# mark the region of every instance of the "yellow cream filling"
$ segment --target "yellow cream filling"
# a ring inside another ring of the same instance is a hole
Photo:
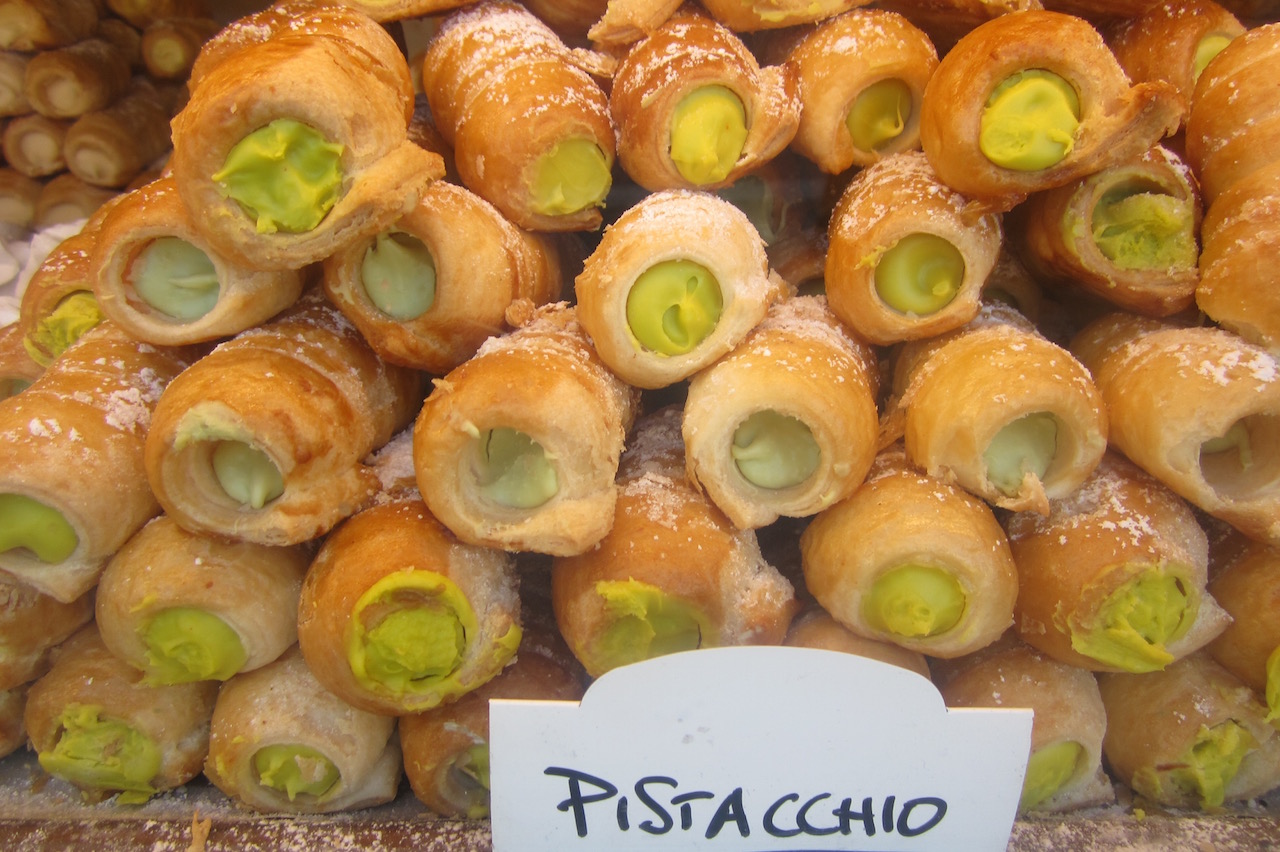
[[[541,156],[535,165],[532,183],[532,209],[538,214],[552,216],[573,214],[585,209],[601,205],[610,191],[612,178],[610,165],[604,153],[592,139],[572,138],[560,142],[552,150]]]
[[[1033,808],[1051,797],[1075,776],[1085,756],[1085,750],[1079,742],[1067,740],[1049,744],[1033,752],[1028,761],[1019,807],[1024,810]]]
[[[477,488],[486,499],[500,506],[518,509],[534,509],[546,503],[558,493],[559,483],[558,473],[552,459],[541,445],[527,434],[511,428],[499,427],[479,433],[476,439],[472,462],[472,472]]]
[[[139,630],[146,648],[147,681],[156,684],[173,684],[207,680],[223,681],[240,671],[248,658],[239,634],[217,615],[195,607],[173,607],[159,612]]]
[[[910,87],[901,79],[889,78],[871,84],[858,94],[846,118],[846,125],[855,148],[868,152],[877,151],[899,137],[904,130],[913,108],[913,97]]]
[[[1102,254],[1122,269],[1190,269],[1197,264],[1198,250],[1193,224],[1192,202],[1162,193],[1120,189],[1104,196],[1093,211],[1092,232],[1094,242]]]
[[[980,120],[979,141],[980,150],[994,165],[1018,171],[1036,171],[1048,168],[1062,161],[1073,150],[1081,116],[1079,98],[1074,88],[1061,76],[1042,69],[1030,69],[1015,73],[998,84],[989,96]]]
[[[1135,774],[1134,787],[1160,801],[1164,789],[1168,788],[1197,796],[1201,808],[1213,808],[1224,804],[1227,787],[1236,775],[1243,760],[1258,744],[1246,728],[1231,719],[1212,727],[1202,726],[1194,742],[1180,758],[1158,767],[1147,767]]]
[[[748,135],[747,114],[741,99],[726,86],[710,85],[694,89],[679,102],[673,112],[670,133],[670,157],[680,175],[692,184],[700,186],[717,183],[726,179],[741,156]]]
[[[875,630],[897,636],[912,638],[936,636],[954,628],[960,621],[965,611],[967,602],[964,591],[953,574],[938,567],[908,563],[889,570],[877,578],[864,595],[861,608],[863,618]]]
[[[1056,455],[1058,426],[1056,418],[1048,412],[1035,412],[1016,419],[1000,429],[985,450],[983,456],[988,480],[1004,495],[1013,496],[1017,494],[1027,472],[1043,481]]]
[[[1234,37],[1221,33],[1211,33],[1204,36],[1197,44],[1193,57],[1193,79],[1198,80],[1210,61],[1214,58],[1232,41]]]
[[[42,366],[47,366],[85,333],[102,322],[104,316],[93,293],[88,291],[76,291],[61,299],[49,315],[38,321],[29,338],[23,341],[24,347],[30,357]]]
[[[916,233],[905,236],[881,254],[875,265],[874,282],[877,295],[890,308],[901,313],[925,316],[935,313],[951,303],[961,288],[965,272],[965,258],[952,243],[941,237],[926,233]]]
[[[248,508],[256,510],[282,495],[284,490],[283,477],[278,468],[265,452],[242,441],[224,440],[217,442],[211,457],[212,466],[217,481],[228,497]]]
[[[723,298],[719,283],[710,271],[699,264],[685,260],[671,260],[656,264],[640,274],[628,292],[625,311],[629,330],[641,346],[660,355],[676,356],[690,352],[714,331],[723,310]]]
[[[23,547],[42,562],[51,564],[61,562],[70,556],[78,546],[78,534],[61,513],[43,503],[25,495],[15,494],[0,494],[0,553]]]
[[[157,791],[151,782],[161,769],[162,759],[161,751],[154,741],[122,720],[107,717],[105,708],[94,705],[73,704],[66,707],[58,721],[60,732],[52,748],[38,754],[38,762],[50,774],[85,788],[108,791],[123,791],[118,800],[126,804],[141,804]]]
[[[802,420],[771,410],[762,410],[752,414],[735,429],[730,450],[738,472],[751,484],[764,489],[779,489],[804,483],[818,467],[821,459],[821,451],[809,427]]]
[[[653,585],[632,579],[597,582],[595,589],[603,600],[608,625],[593,642],[589,655],[594,664],[591,668],[597,672],[675,652],[695,649],[714,636],[708,618],[693,604],[667,593]]]
[[[330,759],[312,747],[294,744],[272,744],[259,749],[253,756],[254,769],[262,786],[285,794],[290,801],[295,801],[299,795],[319,798],[330,792],[340,780],[340,770]]]
[[[1069,624],[1072,649],[1109,667],[1136,673],[1160,670],[1174,660],[1165,646],[1184,634],[1194,620],[1197,606],[1187,592],[1182,579],[1162,564],[1150,566],[1112,592],[1089,618],[1075,617]]]

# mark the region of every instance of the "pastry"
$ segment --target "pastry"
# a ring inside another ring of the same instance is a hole
[[[877,0],[874,6],[901,14],[928,35],[940,54],[949,51],[959,39],[978,26],[1000,16],[1015,12],[1044,9],[1042,0]]]
[[[170,113],[162,93],[147,81],[137,81],[128,92],[105,108],[84,114],[72,123],[65,134],[64,149],[67,169],[86,182],[96,186],[122,188],[163,156],[170,150],[169,121]]]
[[[0,170],[0,222],[22,229],[30,229],[35,222],[36,206],[45,186],[45,182],[38,178],[27,175],[9,166],[2,166]]]
[[[130,65],[127,55],[111,41],[99,38],[88,38],[59,49],[43,51],[33,55],[25,67],[24,90],[28,102],[35,112],[53,118],[76,118],[88,112],[104,108],[123,95],[130,83]]]
[[[118,190],[89,184],[70,172],[63,172],[47,179],[41,185],[41,191],[35,200],[33,225],[36,230],[62,224],[70,224],[87,220],[106,203],[118,194]]]
[[[28,740],[23,722],[28,687],[25,685],[0,691],[0,757],[8,756],[27,744]]]
[[[619,50],[652,34],[683,5],[684,0],[608,0],[602,12],[588,30],[589,40],[607,50]]]
[[[0,9],[0,49],[32,52],[58,48],[92,36],[102,16],[101,0],[11,0]]]
[[[34,53],[11,50],[0,50],[0,116],[8,117],[25,115],[33,111],[27,98],[24,87],[26,68]]]
[[[1232,529],[1225,541],[1215,542],[1210,554],[1210,574],[1207,589],[1231,617],[1231,623],[1206,647],[1209,655],[1263,698],[1268,706],[1268,721],[1274,723],[1280,714],[1280,619],[1280,547],[1249,539]]]
[[[43,368],[26,352],[20,327],[16,322],[0,329],[0,400],[13,396],[24,390],[42,374]]]
[[[94,595],[87,593],[71,601],[63,602],[27,586],[7,580],[0,580],[0,656],[0,691],[11,691],[46,674],[57,647],[94,618]]]
[[[139,46],[140,56],[144,68],[153,79],[185,81],[201,47],[219,28],[218,22],[210,18],[192,17],[157,19],[143,29]]]
[[[101,322],[103,315],[93,294],[90,270],[98,227],[104,207],[80,230],[59,241],[31,275],[21,296],[18,324],[26,351],[40,366],[46,366],[85,332]]]
[[[754,2],[744,3],[739,0],[702,0],[702,4],[719,21],[734,31],[743,32],[778,29],[820,22],[848,10],[865,5],[869,0],[758,0]]]
[[[598,22],[611,4],[608,0],[526,0],[523,5],[543,21],[568,44],[585,44],[588,40],[588,32],[592,26]]]
[[[927,678],[931,676],[927,657],[921,653],[890,642],[867,638],[850,630],[819,606],[811,605],[794,618],[782,643],[787,646],[809,648],[853,654],[891,664],[907,669]]]
[[[62,171],[67,167],[65,147],[66,134],[70,126],[70,120],[45,117],[37,113],[30,113],[11,119],[5,124],[2,138],[4,159],[8,166],[29,177],[44,178]]]
[[[209,3],[205,0],[101,0],[103,4],[112,13],[128,22],[138,29],[144,29],[155,21],[175,18],[208,17],[210,10]]]

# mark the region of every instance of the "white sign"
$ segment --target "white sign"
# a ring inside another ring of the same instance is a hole
[[[490,715],[492,837],[495,852],[571,852],[575,850],[726,850],[730,852],[817,852],[824,850],[1006,850],[1015,816],[1030,747],[1032,712],[1024,709],[947,709],[933,684],[920,675],[892,665],[839,652],[786,647],[696,649],[618,668],[595,680],[580,703],[493,700]]]

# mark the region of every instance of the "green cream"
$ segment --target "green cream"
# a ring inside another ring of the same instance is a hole
[[[146,647],[147,679],[149,683],[164,685],[206,680],[224,681],[239,671],[248,659],[239,634],[219,617],[208,611],[190,607],[173,607],[159,612],[140,629],[141,637]]]
[[[66,707],[58,721],[60,732],[52,748],[38,754],[38,761],[48,773],[84,788],[106,791],[122,791],[118,801],[128,804],[141,804],[157,791],[150,782],[161,770],[162,756],[159,747],[146,735],[121,720],[105,717],[103,707],[73,704]]]
[[[242,441],[225,440],[217,442],[210,458],[216,479],[227,496],[246,507],[258,510],[284,493],[283,477],[278,468],[266,453]]]
[[[915,638],[939,635],[953,628],[960,622],[966,607],[966,595],[952,573],[936,567],[909,563],[891,569],[880,576],[864,594],[862,602],[862,616],[873,629],[897,636]]]
[[[1212,727],[1202,726],[1194,742],[1180,758],[1157,767],[1146,768],[1135,773],[1134,788],[1159,801],[1163,790],[1169,788],[1196,796],[1201,808],[1214,808],[1224,804],[1227,787],[1236,775],[1243,760],[1256,746],[1256,740],[1244,727],[1232,720],[1228,720]]]
[[[331,791],[340,780],[340,771],[334,763],[316,749],[304,745],[274,744],[259,749],[253,756],[253,765],[261,785],[285,794],[291,802],[301,795],[319,798]]]
[[[717,183],[726,179],[741,156],[748,133],[746,110],[740,98],[725,86],[711,85],[697,88],[684,97],[674,109],[670,131],[670,156],[679,174],[692,184],[700,186]]]
[[[559,485],[556,467],[541,445],[524,432],[500,426],[477,434],[472,464],[472,471],[478,489],[486,499],[500,506],[516,509],[534,509],[546,503],[558,493]]]
[[[1092,219],[1093,240],[1101,253],[1120,268],[1134,270],[1148,269],[1157,270],[1194,268],[1197,262],[1198,250],[1193,224],[1193,209],[1190,201],[1158,192],[1145,192],[1134,189],[1120,189],[1104,195],[1094,209]]]
[[[60,512],[28,496],[16,494],[0,494],[0,552],[23,547],[43,563],[57,563],[66,559],[75,551],[79,543],[76,531]]]
[[[688,353],[709,336],[716,327],[723,309],[723,297],[719,283],[711,272],[699,264],[685,260],[671,260],[656,264],[639,275],[627,294],[626,315],[629,329],[641,346],[660,355],[676,356]]]
[[[989,96],[980,120],[979,141],[980,150],[994,165],[1018,171],[1036,171],[1051,167],[1062,161],[1073,149],[1081,115],[1078,93],[1065,79],[1047,70],[1029,69],[1014,74],[999,83]]]
[[[1089,621],[1072,620],[1069,626],[1072,648],[1079,653],[1110,667],[1123,671],[1137,673],[1161,670],[1174,659],[1165,646],[1183,635],[1195,618],[1196,606],[1187,593],[1182,580],[1163,565],[1152,565],[1110,593]]]
[[[218,302],[220,285],[213,262],[206,253],[190,243],[177,237],[163,237],[152,241],[139,252],[130,267],[129,275],[133,290],[140,299],[156,311],[181,321],[193,321],[207,314]]]
[[[1266,678],[1264,695],[1269,711],[1266,719],[1275,727],[1280,720],[1280,647],[1276,647],[1268,657],[1266,664]]]
[[[1210,61],[1214,58],[1231,42],[1233,37],[1222,33],[1211,33],[1204,36],[1198,43],[1194,52],[1193,61],[1193,77],[1197,81]]]
[[[612,178],[610,164],[603,151],[592,139],[572,138],[560,142],[552,150],[541,156],[535,165],[531,189],[533,210],[538,214],[552,216],[573,214],[585,209],[601,205],[610,190]]]
[[[62,298],[49,315],[38,321],[29,338],[23,341],[27,353],[41,366],[47,366],[85,333],[102,322],[104,316],[93,293],[88,291],[76,291]]]
[[[855,148],[866,152],[877,151],[902,135],[913,108],[913,99],[910,87],[900,79],[888,78],[869,85],[858,94],[846,118],[846,125]]]
[[[761,488],[776,489],[785,488],[800,484],[807,480],[817,468],[821,459],[821,452],[808,426],[798,419],[772,410],[762,410],[752,414],[738,426],[734,433],[730,452],[740,474],[751,484]]]
[[[319,131],[295,120],[277,119],[245,136],[230,150],[222,168],[212,176],[224,196],[238,202],[256,221],[257,232],[266,234],[278,232],[305,233],[316,228],[336,203],[343,190],[342,145],[328,141]]]
[[[1248,469],[1252,464],[1252,450],[1249,432],[1244,419],[1233,424],[1223,436],[1203,442],[1200,449],[1201,462],[1202,466],[1210,457],[1218,459],[1228,459],[1241,469]]]
[[[462,801],[457,801],[458,805],[468,819],[482,819],[489,816],[490,808],[490,755],[487,743],[479,743],[459,755],[448,768],[452,784],[451,796]]]
[[[1068,740],[1052,743],[1033,752],[1028,761],[1019,807],[1024,810],[1033,808],[1051,797],[1075,776],[1085,754],[1083,746],[1077,742]]]
[[[704,644],[703,640],[714,636],[706,615],[689,602],[668,594],[656,586],[632,579],[615,581],[601,581],[596,584],[596,591],[603,600],[608,626],[593,643],[589,656],[594,663],[593,670],[601,672],[624,665],[680,651],[696,649]]]
[[[929,233],[916,233],[905,236],[880,255],[875,265],[874,280],[877,295],[890,308],[901,313],[925,316],[935,313],[950,304],[959,291],[964,279],[965,261],[958,249],[944,238]]]
[[[1055,416],[1046,412],[1036,412],[1019,418],[1004,426],[994,437],[984,452],[984,462],[988,479],[1002,493],[1008,496],[1017,495],[1026,472],[1043,481],[1056,455],[1058,425]]]
[[[436,292],[436,268],[430,251],[421,240],[407,233],[394,231],[378,235],[363,256],[361,267],[361,283],[368,298],[379,311],[398,321],[412,320],[427,312],[433,304]]]

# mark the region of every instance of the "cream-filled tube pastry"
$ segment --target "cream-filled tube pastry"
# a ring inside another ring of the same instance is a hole
[[[1019,812],[1061,812],[1115,802],[1115,789],[1102,768],[1103,744],[1107,718],[1095,675],[1090,671],[1055,660],[1008,634],[993,644],[958,659],[939,661],[932,666],[933,680],[948,707],[1020,707],[1034,710],[1030,753],[1019,803]]]
[[[131,71],[128,55],[111,41],[96,37],[81,40],[62,48],[35,53],[27,64],[24,79],[24,91],[33,111],[52,118],[75,118],[91,111],[104,108],[123,95],[129,86]]]
[[[45,186],[45,181],[38,178],[29,176],[9,166],[0,166],[0,222],[25,230],[32,229],[36,218],[36,206]]]
[[[1201,651],[1157,672],[1100,674],[1097,679],[1107,716],[1107,730],[1103,743],[1105,760],[1115,777],[1138,794],[1161,806],[1212,811],[1225,803],[1246,801],[1270,790],[1280,783],[1280,733],[1265,720],[1267,708],[1251,689]]]
[[[588,30],[588,36],[591,42],[607,50],[619,50],[641,40],[655,31],[683,5],[683,0],[607,0],[602,12]]]
[[[67,119],[50,118],[36,113],[29,113],[11,119],[5,124],[2,137],[4,160],[10,167],[31,178],[42,179],[66,170],[65,140],[71,121]]]
[[[719,646],[780,644],[798,607],[793,586],[762,554],[755,530],[739,530],[685,476],[680,408],[667,406],[640,420],[618,473],[618,497],[615,523],[597,546],[576,556],[555,558],[552,567],[551,590],[554,615],[562,636],[590,676],[595,677],[617,667],[674,652]]]
[[[782,516],[807,517],[848,496],[863,480],[877,451],[879,368],[870,346],[848,332],[819,296],[796,296],[777,304],[737,348],[690,379],[682,422],[688,477],[739,528],[761,528]]]
[[[138,47],[141,63],[150,77],[155,80],[168,80],[185,81],[203,43],[220,29],[218,21],[207,17],[182,17],[155,20],[142,30]]]
[[[1173,85],[1160,80],[1131,84],[1098,31],[1083,19],[1058,12],[1031,10],[1000,16],[971,30],[941,59],[925,91],[921,116],[921,145],[942,180],[953,188],[994,209],[1011,209],[1033,192],[1067,183],[1146,150],[1179,127],[1181,108]]]
[[[225,681],[238,672],[259,668],[279,657],[297,641],[296,614],[303,579],[311,554],[304,546],[273,547],[189,533],[166,516],[158,516],[142,528],[121,547],[104,568],[95,593],[95,616],[101,637],[111,652],[143,673],[147,684],[168,684],[204,680]]]
[[[149,82],[137,82],[135,77],[135,83],[129,92],[106,107],[82,115],[68,128],[64,144],[67,169],[86,182],[96,186],[124,188],[170,150],[168,126],[169,108],[163,93]]]
[[[20,326],[15,322],[0,330],[0,400],[16,395],[31,385],[43,372],[44,368],[33,359],[23,345],[23,338]]]
[[[37,679],[47,671],[56,647],[93,619],[94,597],[91,592],[64,603],[25,585],[0,579],[0,690],[10,690]]]
[[[573,306],[556,302],[537,311],[509,334],[486,341],[472,358],[436,381],[414,424],[413,457],[418,487],[431,513],[464,542],[510,550],[562,555],[577,554],[594,546],[612,525],[616,498],[615,475],[626,437],[639,410],[639,391],[623,383],[597,356]]]
[[[926,33],[940,53],[945,53],[962,37],[978,26],[1000,16],[1014,12],[1043,9],[1045,5],[1039,0],[877,0],[875,6],[900,13]]]
[[[919,652],[908,649],[896,644],[862,636],[846,627],[819,606],[811,605],[792,620],[782,644],[788,646],[841,652],[886,662],[914,672],[928,679],[931,675],[927,656]]]
[[[138,29],[144,29],[156,21],[177,18],[202,17],[207,15],[210,9],[208,0],[102,0],[103,5],[112,13],[128,22]]]
[[[1178,494],[1207,513],[1227,522],[1253,538],[1280,544],[1280,369],[1274,355],[1226,330],[1212,327],[1190,327],[1125,313],[1113,313],[1092,321],[1073,338],[1069,347],[1091,371],[1108,410],[1111,444]]]
[[[8,756],[27,744],[28,740],[23,722],[28,686],[24,685],[0,691],[0,757]]]
[[[217,346],[169,385],[159,403],[146,442],[146,473],[158,502],[184,529],[272,545],[290,545],[313,539],[368,503],[380,487],[377,477],[364,460],[410,422],[421,400],[421,376],[414,371],[386,364],[371,350],[355,328],[314,289],[278,317]]]
[[[818,603],[846,628],[867,638],[888,642],[934,657],[950,658],[969,653],[996,640],[1011,626],[1019,581],[1004,530],[987,504],[957,487],[914,470],[898,445],[881,451],[864,483],[848,498],[816,515],[800,536],[800,554],[805,584]]]
[[[235,803],[253,811],[303,814],[328,813],[368,808],[393,800],[401,778],[401,753],[395,737],[396,718],[356,709],[328,691],[314,676],[296,645],[268,666],[236,675],[220,687],[212,714],[208,753],[203,770],[207,778]]]
[[[463,184],[490,202],[521,228],[538,231],[580,231],[597,229],[602,221],[601,208],[611,187],[616,145],[606,92],[588,70],[595,61],[571,51],[556,33],[523,6],[503,0],[490,0],[460,10],[443,19],[423,59],[422,86],[441,134],[454,149],[456,166]]]
[[[428,187],[417,207],[384,232],[353,242],[324,261],[324,287],[330,298],[359,329],[373,348],[387,361],[442,376],[473,355],[483,341],[510,329],[505,312],[518,300],[538,306],[560,299],[564,285],[561,251],[554,236],[525,231],[507,220],[494,206],[466,188],[441,180]]]
[[[1047,517],[1028,512],[1013,514],[1005,524],[1020,577],[1015,629],[1025,642],[1057,660],[1093,671],[1156,671],[1205,646],[1224,630],[1230,618],[1206,590],[1208,574],[1208,541],[1189,504],[1119,454],[1107,454],[1090,477],[1072,493],[1052,501]]]
[[[0,50],[0,116],[11,117],[26,115],[33,111],[25,95],[24,84],[26,67],[33,55],[32,53],[12,50]]]
[[[935,338],[910,342],[898,352],[893,387],[897,398],[886,417],[901,417],[906,454],[913,464],[934,476],[953,482],[1003,509],[1047,513],[1049,499],[1069,494],[1090,474],[1107,448],[1108,414],[1103,398],[1085,366],[1071,352],[1042,336],[1021,314],[1000,302],[990,302],[965,326]]]
[[[869,0],[762,0],[755,2],[744,3],[739,0],[702,0],[702,5],[719,21],[736,32],[753,32],[791,27],[819,22],[849,10],[865,5]]]
[[[618,131],[618,161],[629,177],[645,189],[713,189],[725,186],[781,153],[795,136],[801,112],[795,71],[787,65],[761,66],[738,34],[692,7],[684,7],[624,54],[610,83],[609,106]]]
[[[1000,254],[1003,238],[1002,215],[974,212],[968,199],[941,182],[925,155],[917,150],[890,155],[855,174],[836,204],[828,224],[828,247],[824,280],[832,311],[868,341],[880,345],[931,337],[963,326],[978,314],[983,284]]]
[[[66,225],[87,220],[119,193],[116,189],[91,185],[70,172],[64,172],[50,178],[42,183],[40,192],[35,202],[33,226],[37,230],[59,225]]]
[[[1280,716],[1280,548],[1250,539],[1231,529],[1223,539],[1214,541],[1211,548],[1208,590],[1231,617],[1231,623],[1207,647],[1208,653],[1221,665],[1253,689],[1268,704],[1268,721],[1274,723]]]
[[[568,44],[585,44],[588,40],[588,31],[605,13],[610,4],[609,0],[527,0],[524,5],[551,28]]]
[[[155,687],[143,682],[141,673],[115,656],[105,647],[94,625],[87,625],[61,645],[50,670],[29,687],[23,720],[30,742],[44,771],[80,789],[87,800],[95,801],[118,793],[117,803],[138,805],[158,793],[179,787],[199,776],[210,742],[210,721],[218,688],[215,682],[197,682]]]
[[[161,349],[138,343],[108,323],[86,334],[51,365],[34,384],[0,405],[0,572],[67,603],[94,587],[105,561],[140,527],[160,510],[147,482],[143,459],[144,446],[154,409],[168,382],[186,366],[195,354],[183,350]]]
[[[30,52],[59,48],[92,36],[102,16],[102,4],[97,0],[19,0],[5,4],[0,13],[0,48]]]
[[[317,679],[345,702],[364,710],[393,716],[420,712],[454,700],[494,678],[512,660],[521,641],[520,604],[514,556],[500,549],[460,543],[431,513],[414,492],[384,501],[347,519],[326,538],[308,572],[298,608],[299,647]]]
[[[732,350],[764,317],[771,305],[789,294],[789,286],[770,270],[763,240],[747,216],[729,202],[709,193],[686,190],[667,190],[649,194],[622,214],[605,232],[575,281],[578,317],[604,363],[626,382],[639,388],[656,389],[680,382]]]
[[[172,178],[165,176],[129,193],[103,217],[93,255],[92,286],[101,312],[138,339],[161,345],[180,345],[225,339],[268,320],[297,300],[303,289],[303,274],[295,270],[256,269],[224,255],[204,237],[178,195]]]
[[[38,365],[46,366],[59,356],[84,333],[101,323],[104,316],[93,293],[92,276],[93,251],[96,245],[96,226],[91,219],[79,232],[69,235],[52,248],[29,279],[21,298],[17,325],[27,352]]]

